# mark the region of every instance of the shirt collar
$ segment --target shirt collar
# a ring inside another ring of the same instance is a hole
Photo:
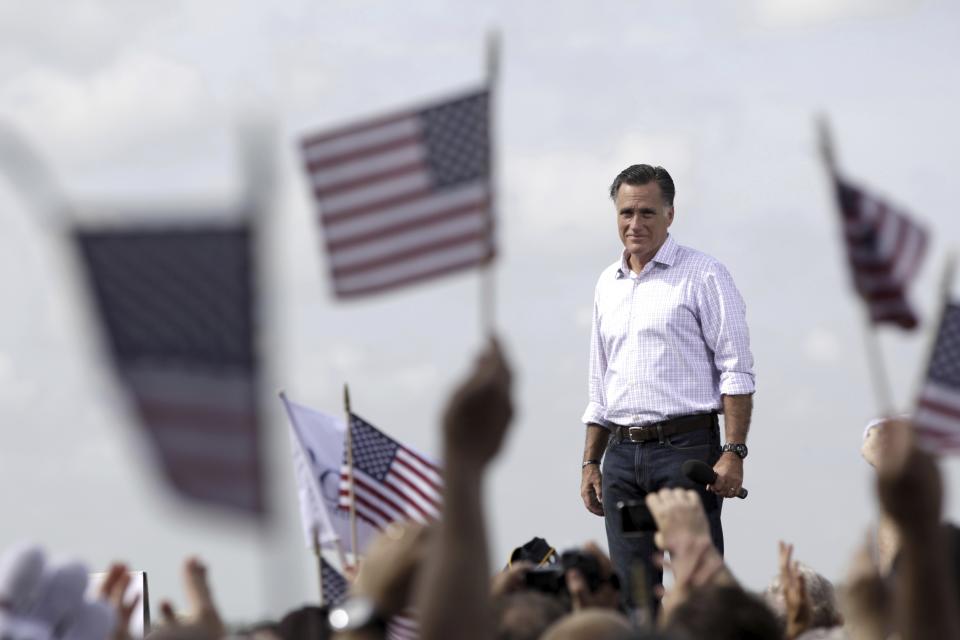
[[[673,239],[672,235],[669,234],[651,261],[668,266],[672,266],[675,262],[678,250],[678,245]],[[631,272],[628,260],[629,255],[625,249],[622,254],[620,267],[616,272],[616,277],[621,278],[626,276]]]

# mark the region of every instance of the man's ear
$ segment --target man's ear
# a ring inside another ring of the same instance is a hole
[[[674,217],[674,213],[675,211],[673,206],[670,206],[667,211],[668,227],[672,224]]]

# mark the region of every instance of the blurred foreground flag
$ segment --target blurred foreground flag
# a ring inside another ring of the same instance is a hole
[[[906,329],[916,328],[918,320],[906,297],[906,290],[918,271],[926,250],[927,234],[923,228],[904,214],[893,209],[888,204],[835,176],[835,187],[843,222],[844,236],[856,290],[864,300],[873,324],[892,323]]]
[[[246,223],[229,226],[204,226],[170,229],[78,230],[75,237],[87,275],[90,291],[115,368],[166,478],[181,496],[210,505],[217,505],[260,516],[265,510],[259,440],[257,390],[258,369],[254,345],[254,295],[252,285],[251,231]]]
[[[390,522],[413,521],[425,523],[433,521],[439,517],[442,503],[442,479],[439,465],[422,454],[402,445],[356,415],[350,414],[353,457],[353,480],[357,518],[366,522],[378,529],[385,529]],[[345,450],[340,489],[340,509],[350,509],[350,478],[347,455]]]
[[[935,342],[926,377],[919,394],[913,423],[919,438],[929,450],[935,452],[947,450],[955,452],[960,451],[960,304],[954,302],[946,305]]]
[[[375,119],[305,138],[301,144],[309,181],[318,204],[335,294],[342,298],[385,290],[487,262],[494,254],[491,213],[489,91],[482,89],[425,107]]]
[[[339,509],[340,475],[344,452],[345,425],[343,417],[335,417],[290,401],[284,393],[280,397],[285,407],[291,426],[291,443],[304,536],[308,548],[313,548],[315,531],[318,544],[325,546],[339,542],[350,551],[351,532],[348,513]],[[362,552],[378,531],[368,523],[362,520],[357,523],[358,554]]]

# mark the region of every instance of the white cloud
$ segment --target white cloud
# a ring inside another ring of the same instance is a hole
[[[845,19],[884,15],[901,11],[918,4],[918,0],[750,0],[750,16],[759,26],[770,28],[793,27],[803,27]]]
[[[0,117],[7,117],[19,126],[51,156],[63,160],[86,163],[108,157],[132,146],[163,139],[176,132],[184,133],[205,119],[211,109],[209,97],[205,93],[203,79],[195,68],[149,51],[129,49],[122,52],[108,65],[90,74],[75,74],[50,66],[33,66],[9,77],[0,90]]]

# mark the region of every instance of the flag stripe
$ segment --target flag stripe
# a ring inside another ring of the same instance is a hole
[[[420,133],[420,126],[416,118],[408,116],[399,118],[395,118],[391,121],[378,124],[372,124],[364,129],[344,134],[330,136],[325,140],[311,142],[303,146],[305,157],[309,162],[324,161],[332,157],[336,157],[355,150],[362,150],[376,148],[381,145],[399,140],[407,140],[418,137]]]
[[[424,521],[429,516],[421,508],[400,491],[388,484],[377,482],[371,479],[369,480],[361,474],[355,474],[355,494],[364,496],[367,500],[376,501],[380,506],[394,512],[393,520],[400,520],[408,518]]]
[[[417,465],[410,461],[406,460],[399,454],[396,463],[406,471],[412,474],[420,481],[426,485],[427,489],[439,495],[441,491],[440,483],[436,473],[430,473],[433,469],[431,464],[429,468],[425,462],[421,462]],[[434,476],[429,478],[428,474]]]
[[[397,198],[402,198],[423,193],[431,187],[429,175],[424,170],[389,179],[382,180],[369,185],[332,196],[325,196],[320,198],[320,206],[322,210],[334,215],[362,208],[374,206],[382,206],[382,203],[392,201]]]
[[[344,192],[352,191],[388,180],[413,175],[426,175],[427,167],[422,160],[382,170],[380,172],[358,177],[348,181],[338,182],[327,186],[315,188],[315,193],[320,198],[321,207],[326,200]],[[318,177],[324,174],[317,174]]]
[[[483,199],[478,201],[446,209],[429,215],[417,217],[388,226],[372,226],[371,230],[338,240],[331,240],[328,234],[327,248],[332,255],[342,250],[380,239],[388,235],[401,233],[422,228],[429,228],[435,224],[479,213],[485,213],[489,204],[489,200]]]
[[[401,198],[391,201],[386,201],[377,206],[354,212],[350,215],[329,216],[325,214],[323,217],[326,239],[338,240],[360,233],[402,222],[419,219],[423,217],[463,206],[489,201],[488,186],[481,182],[475,181],[441,192],[432,193],[428,191],[408,198]]]
[[[418,487],[395,474],[392,474],[387,477],[386,482],[403,495],[406,500],[416,505],[416,508],[425,516],[431,518],[436,518],[439,514],[439,502],[433,499],[424,492]]]
[[[425,480],[433,484],[438,492],[441,490],[442,483],[442,470],[439,465],[427,459],[415,451],[406,448],[401,451],[400,459],[405,461],[407,465],[417,469],[424,475]]]
[[[385,152],[373,157],[340,164],[323,170],[310,173],[310,180],[315,192],[376,174],[391,169],[408,165],[415,162],[422,163],[424,159],[424,151],[421,145],[405,146],[393,151]]]
[[[337,279],[337,293],[345,295],[374,292],[426,279],[476,265],[478,261],[491,255],[491,248],[484,242],[462,247],[455,247],[443,253],[436,252],[395,266],[385,265],[381,271],[342,277]]]
[[[418,264],[418,260],[424,257],[435,258],[441,256],[450,255],[460,258],[463,254],[460,249],[472,244],[485,250],[488,236],[484,231],[470,231],[455,235],[451,237],[429,242],[402,250],[387,252],[377,256],[375,260],[341,266],[333,265],[333,275],[344,278],[363,274],[372,271],[394,270],[404,263]]]
[[[459,261],[450,261],[437,266],[425,267],[402,277],[388,278],[367,278],[360,281],[352,281],[345,283],[337,283],[336,291],[339,296],[344,298],[380,292],[395,288],[402,285],[406,285],[428,280],[433,278],[469,268],[477,264],[477,259],[473,256],[469,256]]]
[[[336,275],[345,275],[383,267],[385,262],[396,262],[441,248],[477,239],[484,240],[487,236],[488,220],[484,210],[473,215],[456,217],[446,221],[434,223],[427,228],[418,228],[408,232],[396,233],[383,232],[379,239],[370,241],[362,245],[330,253],[330,261]]]

